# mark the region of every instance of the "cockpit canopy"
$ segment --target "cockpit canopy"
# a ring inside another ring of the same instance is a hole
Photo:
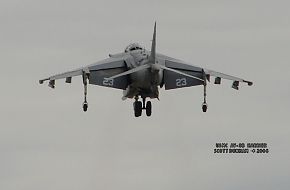
[[[129,45],[125,48],[125,52],[128,52],[136,50],[141,50],[145,49],[138,44],[138,43],[133,43]]]

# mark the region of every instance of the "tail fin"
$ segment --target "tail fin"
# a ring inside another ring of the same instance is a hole
[[[150,62],[154,64],[155,64],[156,52],[156,22],[155,22],[154,26],[153,41],[152,39],[151,53],[149,59]]]

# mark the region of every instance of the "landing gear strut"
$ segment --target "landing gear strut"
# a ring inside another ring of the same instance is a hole
[[[146,98],[142,97],[142,102],[137,100],[140,97],[136,96],[135,97],[135,102],[133,104],[134,109],[134,113],[135,117],[138,117],[142,115],[142,111],[143,109],[146,110],[146,114],[147,116],[151,116],[152,112],[152,106],[151,101],[147,101],[146,103]],[[143,101],[143,105],[142,107],[142,103]]]
[[[202,105],[202,111],[205,112],[207,111],[208,106],[206,102],[206,84],[207,86],[206,80],[207,80],[204,72],[204,101]]]
[[[87,80],[88,76],[84,71],[83,73],[83,77],[84,91],[84,98],[83,107],[83,111],[86,112],[88,108],[87,97]]]

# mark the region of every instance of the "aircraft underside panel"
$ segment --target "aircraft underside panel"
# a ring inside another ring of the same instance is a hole
[[[165,90],[175,89],[180,88],[194,86],[203,84],[203,81],[185,76],[168,70],[164,70],[164,80]],[[203,77],[201,72],[188,71],[184,70],[178,70],[185,73],[199,78],[202,79]]]
[[[123,76],[113,79],[107,79],[110,77],[121,73],[126,71],[126,69],[124,68],[113,68],[111,69],[99,70],[90,72],[89,83],[91,84],[108,87],[113,88],[121,89],[125,90],[127,87],[129,83],[129,79],[127,75]]]

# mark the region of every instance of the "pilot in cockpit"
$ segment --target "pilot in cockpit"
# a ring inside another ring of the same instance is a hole
[[[129,45],[125,48],[125,51],[126,53],[131,51],[138,50],[143,50],[143,48],[137,43],[133,43]]]

